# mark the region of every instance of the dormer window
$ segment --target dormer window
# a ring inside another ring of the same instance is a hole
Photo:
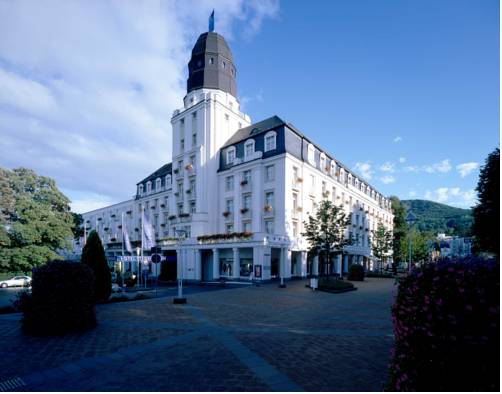
[[[326,157],[324,153],[321,153],[320,158],[320,167],[321,171],[325,172],[326,170],[325,171],[326,163]]]
[[[152,181],[148,181],[147,184],[147,193],[150,193],[151,191],[151,185],[152,187],[151,182]]]
[[[139,195],[142,196],[144,191],[144,187],[142,183],[140,186],[139,184]]]
[[[252,139],[247,141],[246,142],[244,146],[244,152],[245,158],[250,158],[254,155],[255,149],[255,141]]]
[[[311,165],[315,165],[315,149],[313,145],[311,144],[309,144],[308,147],[308,160]]]
[[[236,155],[235,147],[231,147],[227,149],[226,154],[226,164],[229,165],[229,164],[233,164],[235,160],[235,153]]]
[[[330,173],[332,176],[335,175],[336,171],[336,164],[334,160],[331,160],[330,167]]]
[[[271,131],[266,134],[265,135],[265,152],[266,152],[277,149],[276,148],[276,133],[275,131]]]
[[[166,190],[169,186],[170,188],[171,182],[171,175],[167,175],[166,178],[165,182]]]
[[[160,191],[161,187],[161,180],[159,177],[156,181],[156,190],[157,192]]]

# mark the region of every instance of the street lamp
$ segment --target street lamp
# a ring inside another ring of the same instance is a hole
[[[177,297],[174,297],[173,303],[176,304],[186,304],[187,300],[186,301],[186,297],[183,297],[183,274],[184,270],[183,263],[183,259],[179,259],[181,260],[181,265],[180,274],[178,280],[178,293]],[[175,230],[177,234],[181,237],[178,243],[178,250],[182,240],[186,237],[187,232],[185,230],[179,229],[181,230]]]
[[[410,210],[407,215],[405,219],[405,220],[408,225],[409,231],[408,230],[409,242],[409,265],[408,269],[410,274],[412,270],[412,250],[411,233],[411,229],[413,225],[417,220],[416,216]]]
[[[138,276],[137,283],[139,288],[141,284],[140,281],[141,277],[140,270],[140,255],[141,249],[140,247],[136,247],[137,263],[137,278]]]

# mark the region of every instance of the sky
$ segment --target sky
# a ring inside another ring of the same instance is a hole
[[[214,7],[216,17],[215,30],[228,39],[237,69],[237,88],[242,110],[255,122],[276,114],[292,124],[386,195],[396,195],[402,199],[426,199],[466,208],[476,204],[475,190],[480,168],[489,152],[499,145],[499,2],[492,0],[423,0],[417,1],[331,0],[313,2],[268,0],[58,1],[0,1],[0,166],[6,168],[27,167],[56,180],[59,187],[72,201],[72,210],[83,212],[133,197],[136,183],[171,159],[171,114],[181,106],[186,90],[187,66],[191,50],[199,34],[207,31],[207,19]]]

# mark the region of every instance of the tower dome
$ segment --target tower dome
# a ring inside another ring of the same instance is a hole
[[[236,98],[236,84],[235,79],[236,71],[231,52],[226,40],[220,35],[214,32],[207,32],[200,35],[192,51],[191,58],[188,65],[187,94],[196,89],[205,88],[218,89],[227,92]]]

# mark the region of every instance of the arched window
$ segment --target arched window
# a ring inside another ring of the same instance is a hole
[[[244,147],[244,154],[245,158],[249,158],[253,157],[255,150],[255,143],[254,139],[249,139],[251,140],[246,141]]]
[[[161,187],[161,180],[162,179],[158,178],[156,180],[156,190],[157,192],[160,191]]]
[[[335,175],[336,171],[336,164],[334,160],[331,160],[330,167],[330,175],[333,176]]]
[[[231,146],[233,147],[228,148],[226,152],[226,164],[233,164],[235,159],[235,147]]]
[[[308,160],[311,165],[315,166],[315,149],[313,145],[311,144],[309,144],[308,147]]]
[[[139,195],[142,196],[144,191],[144,189],[143,184],[140,184],[139,187]]]
[[[147,184],[147,193],[150,193],[151,191],[151,181],[148,181]]]
[[[166,189],[170,187],[171,185],[171,175],[167,175],[166,178],[165,183],[166,181]]]
[[[265,135],[264,140],[265,138],[265,147],[264,151],[266,152],[277,149],[276,148],[276,133],[275,131],[271,131],[266,134]]]
[[[323,151],[320,155],[320,170],[323,172],[327,171],[326,170],[326,157]]]

